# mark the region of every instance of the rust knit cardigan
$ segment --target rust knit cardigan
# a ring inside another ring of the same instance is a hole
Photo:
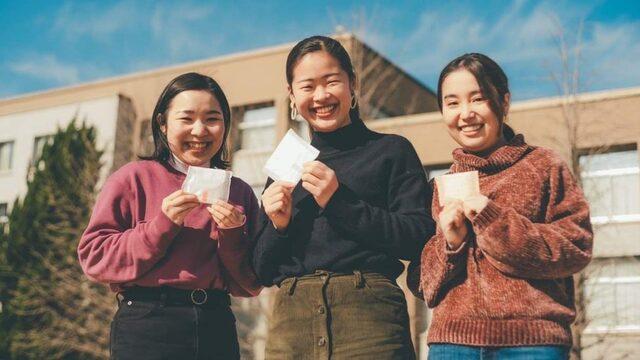
[[[408,279],[409,286],[415,294],[422,296],[434,312],[428,335],[428,343],[446,343],[476,346],[571,345],[570,325],[575,318],[573,274],[583,269],[590,262],[593,237],[587,202],[566,164],[552,151],[526,144],[522,135],[517,135],[485,159],[458,149],[454,151],[454,163],[451,168],[452,173],[476,170],[479,172],[481,193],[489,198],[489,203],[469,224],[471,230],[464,245],[453,251],[447,248],[445,239],[440,230],[429,240],[423,250],[420,263],[411,263]],[[433,216],[437,220],[440,209],[436,189],[432,206]]]

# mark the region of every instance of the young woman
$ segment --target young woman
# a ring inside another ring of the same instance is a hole
[[[80,263],[87,276],[96,281],[108,283],[117,294],[119,308],[111,324],[111,358],[119,359],[239,359],[239,351],[234,318],[230,308],[229,293],[236,296],[254,296],[260,289],[250,265],[251,238],[258,211],[258,204],[250,186],[238,178],[232,178],[229,202],[218,201],[211,206],[200,205],[195,195],[180,191],[188,166],[227,168],[225,142],[230,128],[230,108],[221,87],[210,77],[195,73],[187,73],[174,78],[163,91],[154,109],[152,127],[156,152],[149,159],[130,163],[113,173],[102,188],[87,228],[78,247]]]
[[[286,69],[293,119],[298,112],[312,127],[312,145],[321,151],[318,159],[305,165],[301,181],[298,185],[269,180],[262,196],[263,210],[254,253],[254,268],[264,286],[277,285],[265,355],[269,359],[314,359],[339,358],[414,359],[405,299],[395,280],[404,268],[398,259],[415,258],[435,229],[426,206],[430,193],[421,164],[411,144],[401,136],[380,134],[369,130],[360,119],[355,91],[355,75],[349,56],[340,43],[328,37],[314,36],[301,41],[289,52]]]
[[[453,152],[454,162],[449,172],[479,171],[480,194],[462,201],[438,202],[437,191],[433,198],[432,210],[438,224],[437,233],[427,243],[422,253],[421,268],[412,268],[410,286],[415,292],[422,292],[428,306],[434,308],[433,319],[428,333],[429,359],[448,359],[453,358],[476,359],[491,357],[515,359],[565,359],[572,344],[570,326],[575,317],[573,274],[584,268],[591,259],[592,237],[588,204],[565,163],[552,151],[526,144],[523,135],[516,135],[505,123],[510,101],[507,77],[495,62],[482,54],[465,54],[449,63],[441,73],[438,85],[438,100],[449,135],[462,147]]]

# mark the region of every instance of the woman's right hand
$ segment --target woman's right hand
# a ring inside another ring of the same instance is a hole
[[[439,225],[446,239],[447,245],[450,250],[456,250],[464,243],[468,230],[466,223],[466,219],[464,211],[463,202],[458,200],[454,200],[446,203],[439,215]]]
[[[283,232],[287,229],[291,218],[292,207],[291,194],[295,184],[282,181],[275,181],[266,189],[262,195],[262,203],[266,213],[269,218],[278,231]]]
[[[200,205],[197,196],[193,194],[185,192],[181,189],[172,193],[163,199],[162,206],[162,212],[174,223],[179,226],[182,226],[185,218],[191,210]]]

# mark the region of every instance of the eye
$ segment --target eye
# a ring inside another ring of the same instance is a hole
[[[451,101],[446,103],[447,107],[455,107],[459,105],[458,101]]]
[[[304,85],[306,86],[302,86],[300,89],[306,92],[310,91],[312,90],[312,86],[308,85]]]
[[[211,117],[206,119],[206,121],[209,123],[214,123],[220,121],[222,121],[222,119],[218,117]]]
[[[482,96],[477,96],[472,99],[472,102],[484,102],[486,99]]]

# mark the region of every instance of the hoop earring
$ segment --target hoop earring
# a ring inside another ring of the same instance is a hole
[[[291,103],[291,107],[290,116],[291,120],[296,120],[297,116],[298,116],[298,112],[296,107],[294,103]]]
[[[352,97],[350,107],[351,109],[355,109],[357,107],[358,103],[358,99],[354,93]]]

